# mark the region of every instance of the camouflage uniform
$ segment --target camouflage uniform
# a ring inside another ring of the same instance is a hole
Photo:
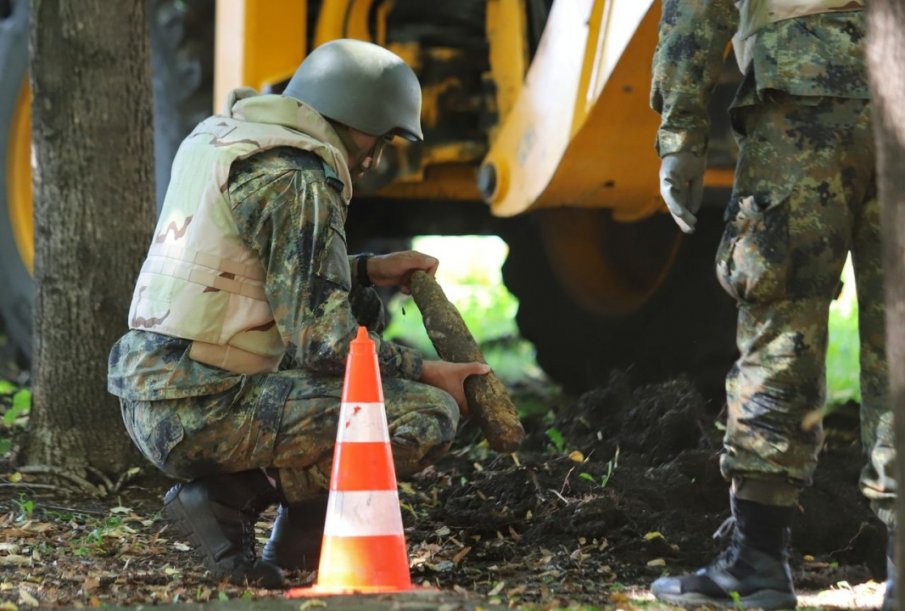
[[[360,285],[349,257],[329,256],[345,248],[343,184],[327,174],[320,158],[307,152],[282,146],[233,164],[228,180],[228,199],[242,238],[260,258],[267,272],[264,285],[281,337],[288,338],[286,355],[278,372],[242,376],[192,360],[188,356],[190,341],[142,330],[130,330],[111,350],[107,388],[121,399],[123,417],[130,436],[149,461],[172,477],[191,479],[207,475],[265,468],[278,479],[288,503],[299,502],[327,489],[348,346],[367,308],[374,314],[376,294]],[[396,470],[401,477],[419,470],[435,461],[454,439],[459,413],[454,399],[445,392],[419,382],[422,358],[416,351],[379,339],[373,321],[365,321],[376,341]]]
[[[772,23],[758,33],[751,61],[730,112],[740,151],[733,194],[725,216],[727,225],[715,260],[720,283],[739,303],[737,338],[741,356],[727,377],[728,424],[720,466],[725,477],[791,483],[775,504],[792,504],[798,488],[811,482],[823,436],[821,426],[803,430],[804,415],[821,407],[825,399],[825,362],[829,305],[838,292],[840,274],[848,251],[852,254],[858,285],[862,396],[862,440],[868,459],[861,478],[862,489],[884,522],[892,523],[896,484],[893,478],[894,451],[885,359],[884,295],[873,137],[864,50],[865,28],[863,11],[845,11],[812,15]],[[707,104],[728,44],[738,27],[739,14],[732,0],[665,0],[653,70],[652,107],[663,115],[656,145],[661,156],[683,150],[705,155],[709,128]]]

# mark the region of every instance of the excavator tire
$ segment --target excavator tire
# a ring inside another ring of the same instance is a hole
[[[157,198],[158,208],[162,204],[173,158],[180,142],[200,120],[210,114],[212,107],[214,16],[215,0],[151,0],[150,18],[153,85]],[[34,296],[33,279],[17,246],[13,231],[14,205],[21,214],[24,202],[13,200],[9,191],[8,160],[15,144],[11,135],[12,117],[20,101],[19,94],[28,77],[28,22],[29,2],[25,0],[0,0],[0,318],[11,347],[25,364],[30,362],[32,354],[32,308]]]
[[[645,303],[632,312],[608,315],[583,308],[568,294],[551,268],[549,255],[543,247],[539,224],[544,216],[533,213],[511,220],[504,234],[511,250],[503,267],[503,278],[508,288],[519,300],[517,322],[522,335],[534,343],[539,364],[550,377],[572,392],[580,392],[606,383],[610,372],[617,369],[629,372],[633,381],[639,384],[660,381],[684,374],[688,375],[715,405],[721,405],[724,397],[724,378],[737,355],[734,337],[736,310],[734,302],[723,292],[714,275],[714,257],[723,226],[719,211],[704,209],[696,233],[682,240],[668,274],[658,288]],[[663,215],[647,221],[655,224],[672,223],[669,216]],[[638,244],[639,257],[646,251],[645,245]]]
[[[27,80],[28,50],[28,4],[22,1],[13,2],[2,0],[0,4],[0,318],[11,348],[22,360],[29,361],[31,354],[31,343],[33,287],[32,278],[21,255],[15,238],[13,220],[17,214],[30,213],[25,204],[11,197],[11,177],[7,176],[7,169],[14,151],[13,133],[13,118],[18,106],[24,102],[20,96]]]

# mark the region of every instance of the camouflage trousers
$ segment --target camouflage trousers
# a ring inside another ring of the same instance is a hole
[[[270,374],[247,376],[239,386],[221,394],[157,401],[121,401],[123,419],[133,441],[148,460],[170,476],[183,479],[262,468],[277,479],[287,502],[295,503],[325,492],[328,488],[339,414],[343,380],[335,377],[318,377],[306,371],[289,369]],[[449,394],[430,386],[409,380],[387,379],[383,383],[390,439],[397,477],[404,477],[419,471],[433,463],[445,453],[455,436],[459,414],[458,406]]]
[[[875,179],[875,157],[870,105],[867,100],[832,98],[803,98],[777,93],[757,104],[734,110],[733,120],[741,148],[733,194],[726,216],[727,224],[716,258],[717,275],[725,290],[738,301],[737,343],[741,356],[727,376],[728,420],[720,469],[727,478],[784,481],[792,491],[811,482],[824,436],[821,425],[805,426],[805,416],[822,407],[825,400],[825,364],[829,305],[839,292],[841,271],[848,253],[852,255],[858,294],[862,402],[861,425],[866,462],[861,478],[861,488],[885,523],[892,523],[896,484],[894,478],[894,445],[885,349],[884,296],[879,207]],[[795,499],[776,499],[777,504],[787,504]]]

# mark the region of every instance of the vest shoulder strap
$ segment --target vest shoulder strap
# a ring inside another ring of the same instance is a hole
[[[337,193],[342,194],[344,187],[344,182],[339,177],[332,167],[325,161],[322,160],[322,165],[326,180],[329,186],[334,189]]]

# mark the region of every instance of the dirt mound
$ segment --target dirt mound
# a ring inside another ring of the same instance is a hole
[[[719,409],[707,404],[687,379],[634,388],[625,374],[614,374],[605,386],[590,391],[558,412],[552,422],[529,420],[526,445],[515,457],[457,451],[417,480],[414,489],[433,495],[427,521],[410,521],[409,540],[432,546],[432,559],[419,568],[443,586],[461,581],[461,572],[499,576],[499,583],[507,582],[505,574],[521,567],[519,600],[544,599],[544,592],[585,601],[587,580],[604,583],[645,582],[663,573],[688,570],[706,563],[722,544],[711,537],[728,514],[728,490],[718,465],[722,431],[718,425]],[[856,487],[861,456],[856,433],[848,429],[825,449],[814,486],[802,496],[793,537],[793,564],[800,587],[819,587],[845,580],[883,579],[885,534]]]

